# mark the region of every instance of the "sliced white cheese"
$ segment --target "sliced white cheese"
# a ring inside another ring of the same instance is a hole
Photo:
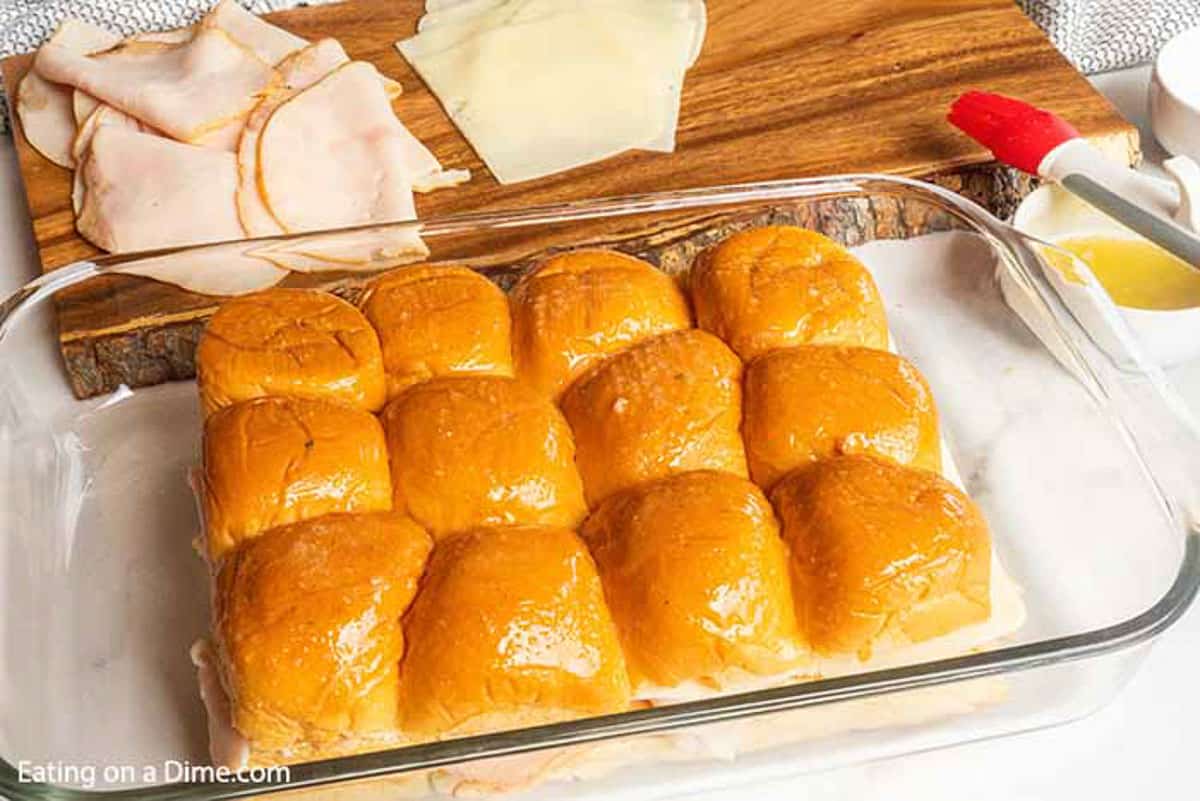
[[[445,21],[397,46],[435,93],[449,114],[500,182],[511,183],[536,178],[600,160],[632,148],[670,149],[673,145],[683,74],[692,53],[698,22],[686,3],[649,3],[643,7],[626,0],[607,0],[597,3],[508,0],[457,21]]]
[[[698,57],[706,31],[706,8],[704,0],[460,0],[450,5],[433,8],[427,7],[427,13],[418,22],[418,33],[424,33],[440,27],[449,37],[449,41],[461,40],[481,31],[503,24],[513,24],[542,18],[551,14],[573,12],[585,9],[604,9],[616,12],[635,13],[653,17],[665,15],[688,19],[694,23],[694,33],[688,53],[687,66],[691,65]],[[442,39],[442,47],[448,42]]]

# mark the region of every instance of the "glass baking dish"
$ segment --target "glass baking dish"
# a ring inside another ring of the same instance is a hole
[[[1099,347],[1045,278],[1044,245],[1018,233],[967,200],[928,183],[867,175],[708,188],[423,221],[418,225],[436,260],[471,263],[506,287],[537,252],[598,242],[639,254],[682,276],[696,250],[737,227],[774,222],[805,224],[857,249],[880,283],[897,348],[922,369],[938,401],[949,454],[989,521],[999,555],[1024,592],[1028,620],[1013,637],[966,655],[602,717],[304,764],[244,780],[205,773],[207,734],[187,647],[207,630],[208,585],[203,564],[190,547],[198,525],[185,476],[198,457],[200,417],[193,384],[184,381],[82,401],[71,396],[54,342],[51,298],[56,290],[121,269],[127,258],[76,264],[37,280],[0,306],[0,793],[9,799],[216,799],[275,793],[393,797],[435,794],[448,778],[490,776],[507,765],[568,765],[574,797],[649,798],[798,773],[1056,724],[1094,711],[1120,689],[1154,638],[1180,617],[1200,586],[1195,487],[1200,465],[1195,425],[1169,387],[1128,338]],[[556,779],[522,791],[521,798],[555,798],[564,786]],[[354,297],[363,282],[349,275],[337,291]]]

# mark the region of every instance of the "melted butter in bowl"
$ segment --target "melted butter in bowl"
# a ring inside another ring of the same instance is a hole
[[[1056,240],[1055,244],[1086,262],[1099,282],[1118,306],[1134,309],[1158,311],[1200,307],[1200,272],[1172,254],[1145,240],[1103,235],[1071,236]],[[1081,285],[1087,283],[1072,263],[1052,253],[1049,259],[1068,281]]]
[[[1054,245],[1057,250],[1031,243],[1049,265],[1045,276],[1078,321],[1119,365],[1129,362],[1131,356],[1124,333],[1118,331],[1103,295],[1108,295],[1143,356],[1162,367],[1200,359],[1200,272],[1055,185],[1044,185],[1030,194],[1019,206],[1012,221],[1017,230]],[[998,281],[1008,304],[1061,360],[1059,339],[1025,291],[1002,269]]]

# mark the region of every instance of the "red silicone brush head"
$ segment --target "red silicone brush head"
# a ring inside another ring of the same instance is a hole
[[[952,104],[947,118],[949,122],[990,150],[998,160],[1031,174],[1038,175],[1038,168],[1046,154],[1062,143],[1081,135],[1070,124],[1053,114],[1016,99],[997,94],[970,90],[961,96]]]

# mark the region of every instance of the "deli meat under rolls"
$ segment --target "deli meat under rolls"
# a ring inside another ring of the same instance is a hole
[[[752,361],[746,368],[743,431],[751,478],[768,491],[782,475],[815,460],[841,454],[872,453],[936,472],[941,472],[941,446],[935,401],[924,378],[912,363],[887,351],[855,347],[827,346],[804,346],[773,351]]]
[[[842,344],[887,349],[888,333],[883,301],[867,268],[838,243],[814,231],[791,226],[764,226],[735,234],[698,255],[691,272],[691,292],[698,325],[722,338],[745,361],[777,348],[806,344]]]
[[[247,401],[221,409],[205,421],[201,495],[209,560],[216,561],[241,542],[275,526],[337,512],[389,511],[392,507],[392,491],[385,438],[379,421],[370,413],[337,404],[296,398],[272,397]]]
[[[442,539],[435,547],[418,595],[404,621],[407,650],[400,672],[399,701],[401,724],[406,734],[418,739],[437,739],[505,730],[627,710],[630,702],[629,680],[618,638],[593,561],[578,536],[567,529],[539,527],[477,528]]]
[[[518,377],[544,395],[557,399],[572,381],[607,356],[659,334],[690,327],[691,319],[686,298],[672,277],[643,261],[615,251],[582,249],[551,256],[523,278],[511,292],[514,358]]]
[[[395,509],[407,512],[436,537],[477,526],[519,524],[576,527],[587,514],[571,432],[561,412],[551,401],[511,378],[479,376],[443,376],[412,386],[389,404],[383,415],[392,470]]]
[[[329,400],[373,412],[383,406],[386,396],[383,363],[378,337],[359,309],[331,294],[315,290],[276,288],[227,300],[209,320],[196,351],[197,379],[205,415],[234,402],[265,396],[283,396]]]
[[[859,660],[938,637],[968,625],[983,622],[991,616],[991,543],[987,526],[976,504],[953,484],[934,473],[904,466],[875,455],[834,456],[793,472],[779,482],[770,496],[782,525],[783,536],[792,552],[793,588],[801,630],[815,652],[823,656],[856,656]]]
[[[681,472],[710,469],[747,477],[745,454],[740,432],[742,363],[719,339],[705,332],[693,329],[658,336],[612,357],[571,386],[560,402],[575,435],[578,462],[588,502],[593,507],[613,493],[643,482]]]
[[[292,762],[385,747],[398,741],[397,715],[398,665],[405,647],[400,619],[413,598],[433,541],[407,516],[388,512],[369,514],[334,514],[273,529],[235,550],[219,569],[214,600],[214,642],[233,727],[249,744],[251,765]]]
[[[807,654],[798,632],[789,575],[788,556],[772,509],[761,490],[749,481],[728,473],[701,471],[676,475],[643,484],[609,497],[590,517],[581,532],[598,565],[608,603],[619,630],[636,696],[653,697],[656,688],[674,688],[687,682],[704,690],[732,689],[751,678],[777,675],[798,666]]]
[[[496,285],[480,274],[464,266],[418,264],[395,269],[377,279],[362,302],[363,311],[380,336],[389,398],[393,398],[409,385],[441,375],[462,373],[513,376],[510,334],[511,323],[507,297]]]

